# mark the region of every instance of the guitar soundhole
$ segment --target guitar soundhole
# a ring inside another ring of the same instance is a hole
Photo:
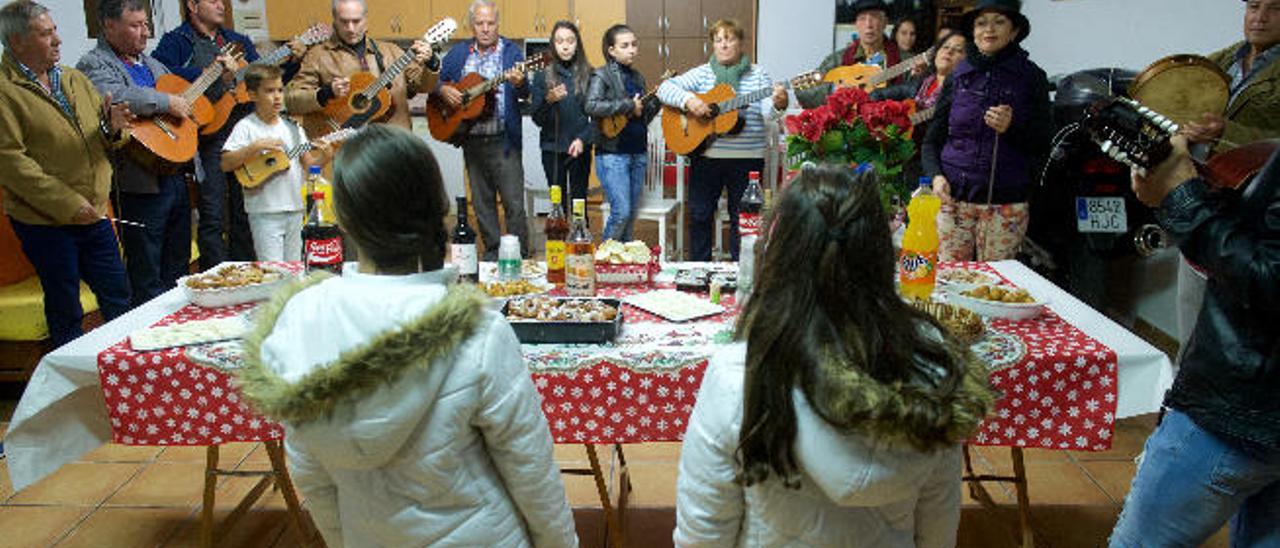
[[[350,105],[357,110],[362,111],[368,108],[370,102],[369,98],[368,98],[363,95],[357,95],[352,98]]]
[[[268,158],[266,161],[266,165],[269,167],[273,168],[277,165],[277,160],[274,158]]]

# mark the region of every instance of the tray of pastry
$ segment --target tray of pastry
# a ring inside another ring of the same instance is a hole
[[[599,343],[613,341],[621,328],[622,316],[619,300],[606,298],[574,298],[534,296],[510,298],[502,310],[522,344]]]

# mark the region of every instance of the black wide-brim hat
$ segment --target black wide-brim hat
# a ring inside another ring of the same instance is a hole
[[[1022,0],[978,0],[974,8],[964,14],[961,24],[961,31],[969,41],[973,42],[974,32],[974,22],[979,15],[988,11],[997,11],[1010,18],[1019,30],[1018,35],[1014,40],[1015,44],[1022,42],[1030,34],[1030,22],[1020,11]]]
[[[887,17],[888,8],[884,0],[858,0],[852,5],[853,17],[855,21],[859,14],[866,11],[882,11]]]

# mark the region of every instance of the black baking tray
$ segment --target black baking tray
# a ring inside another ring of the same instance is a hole
[[[607,322],[553,322],[508,320],[521,343],[529,344],[580,343],[602,343],[614,340],[619,332],[623,321],[622,304],[619,299],[605,298],[557,298],[558,301],[585,300],[593,300],[602,302],[616,308],[618,312],[613,321]],[[511,299],[502,307],[502,314],[506,318]]]

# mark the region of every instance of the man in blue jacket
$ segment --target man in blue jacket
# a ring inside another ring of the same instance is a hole
[[[455,108],[461,105],[462,92],[452,85],[474,71],[489,80],[506,70],[506,80],[487,100],[492,102],[491,108],[487,105],[486,112],[458,131],[458,140],[463,150],[472,199],[485,249],[484,260],[493,261],[497,259],[500,231],[497,216],[497,199],[500,195],[504,207],[506,232],[520,237],[522,256],[529,257],[528,227],[524,205],[524,178],[522,162],[522,120],[517,101],[528,94],[523,72],[511,68],[525,58],[519,46],[498,34],[498,8],[492,0],[474,0],[470,5],[467,18],[475,39],[457,44],[444,57],[440,74],[441,85],[436,92],[449,105]]]
[[[252,241],[243,207],[243,196],[238,184],[228,187],[225,174],[220,170],[221,150],[229,131],[248,110],[238,109],[217,133],[201,137],[198,155],[202,175],[199,191],[199,218],[197,236],[200,268],[207,269],[226,260],[250,260],[254,259]],[[189,82],[195,81],[208,66],[215,62],[222,63],[225,69],[221,79],[210,85],[204,95],[211,101],[216,101],[226,92],[234,88],[234,74],[238,67],[234,57],[220,53],[221,48],[230,43],[238,44],[244,60],[251,63],[259,58],[256,48],[248,37],[222,27],[226,16],[222,0],[184,0],[186,19],[183,24],[163,36],[152,55],[173,73]]]

